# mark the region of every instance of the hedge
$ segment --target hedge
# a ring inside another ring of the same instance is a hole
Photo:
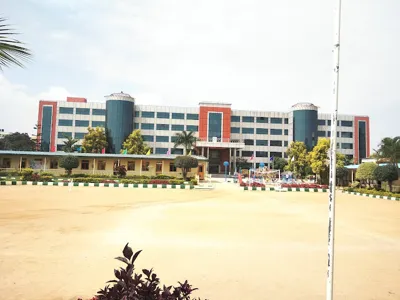
[[[351,188],[345,188],[344,191],[349,192],[353,192],[362,194],[366,194],[380,196],[395,197],[400,198],[400,194],[398,193],[393,193],[385,191],[372,189],[360,188],[353,188],[349,187]]]

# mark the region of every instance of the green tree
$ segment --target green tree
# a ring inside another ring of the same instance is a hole
[[[288,163],[286,159],[279,157],[275,157],[273,161],[273,165],[272,165],[274,170],[280,170],[282,172]]]
[[[367,184],[370,184],[371,181],[375,179],[374,172],[377,167],[377,165],[376,164],[372,162],[367,162],[369,163],[363,163],[360,165],[359,166],[356,172],[356,179],[360,181],[361,182],[367,182]]]
[[[328,153],[330,146],[330,140],[326,138],[322,138],[320,139],[319,139],[317,144],[309,154],[308,158],[313,172],[319,175],[321,182],[323,183],[327,182],[328,176],[329,165],[328,158]]]
[[[306,167],[307,167],[309,163],[308,162],[307,150],[306,145],[302,142],[297,142],[292,142],[289,146],[288,150],[287,151],[288,159],[288,163],[285,169],[294,173],[295,176],[303,178],[306,174]]]
[[[79,141],[76,139],[74,139],[70,136],[65,136],[66,141],[63,141],[64,145],[62,148],[63,151],[68,153],[73,152],[76,150],[76,146],[75,144]]]
[[[23,151],[31,151],[35,150],[35,142],[31,139],[27,133],[22,133],[16,132],[8,135],[4,136],[4,138],[0,139],[0,150],[4,150]]]
[[[88,133],[84,136],[84,139],[82,143],[82,148],[83,152],[90,153],[101,153],[102,149],[106,148],[108,144],[107,139],[104,128],[100,127],[93,128],[89,127],[88,129]]]
[[[123,149],[121,149],[121,153],[122,152],[126,149],[128,154],[146,154],[150,149],[150,147],[144,142],[143,138],[139,129],[137,129],[132,132],[127,138],[123,144]]]
[[[398,179],[399,177],[398,173],[398,169],[396,166],[392,165],[387,165],[383,166],[379,166],[375,168],[374,173],[375,180],[388,182],[390,192],[392,192],[392,183],[393,181]]]
[[[336,179],[338,180],[339,184],[343,186],[345,181],[347,181],[346,179],[348,178],[349,170],[345,167],[337,167],[336,172]]]
[[[397,136],[393,138],[387,137],[382,139],[378,147],[379,147],[376,151],[377,154],[379,158],[388,159],[391,164],[398,165],[396,164],[400,162],[400,136]]]
[[[70,155],[65,156],[61,157],[59,163],[60,167],[65,169],[68,176],[70,176],[72,172],[72,169],[77,168],[79,165],[79,160],[76,156]]]
[[[252,164],[245,158],[241,157],[237,157],[236,160],[236,166],[238,169],[242,169],[251,168]]]
[[[346,156],[344,154],[337,152],[336,153],[336,164],[337,168],[343,168],[346,164]]]
[[[6,19],[0,17],[0,72],[3,67],[10,67],[11,65],[15,65],[20,67],[24,66],[22,62],[27,60],[32,56],[31,51],[23,46],[24,44],[18,40],[14,38],[17,34],[9,25],[5,24]]]
[[[174,163],[177,168],[181,168],[182,170],[182,175],[185,181],[186,179],[187,181],[187,174],[190,168],[196,168],[198,165],[198,160],[195,158],[191,156],[184,155],[182,156],[177,156],[175,159]]]
[[[195,143],[198,139],[194,136],[194,132],[190,131],[191,132],[183,131],[180,133],[176,133],[175,138],[176,136],[176,139],[174,143],[174,148],[175,148],[181,145],[184,147],[184,155],[185,155],[193,148]]]

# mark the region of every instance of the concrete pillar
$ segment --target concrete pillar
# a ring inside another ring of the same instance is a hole
[[[236,148],[233,149],[234,153],[233,155],[234,157],[233,168],[235,172],[236,170],[236,166],[237,168],[236,163]]]
[[[92,174],[94,175],[95,173],[95,165],[96,161],[94,157],[93,162]]]
[[[204,155],[204,147],[202,147],[201,154],[203,157]]]
[[[232,152],[231,154],[232,149],[230,148],[228,148],[229,152],[229,176],[232,172],[231,171],[232,166],[231,163],[231,156]]]

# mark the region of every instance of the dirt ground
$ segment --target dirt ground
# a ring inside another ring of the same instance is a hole
[[[119,255],[126,241],[136,250],[144,250],[137,260],[137,269],[153,267],[163,283],[170,285],[186,279],[200,290],[194,295],[213,300],[262,299],[300,299],[309,300],[324,299],[325,291],[327,256],[327,194],[311,193],[282,193],[217,189],[213,191],[74,187],[70,193],[68,187],[2,186],[0,190],[0,299],[66,300],[92,296],[108,280],[113,279],[113,270],[121,264],[113,258]],[[400,202],[338,194],[336,218],[335,299],[400,299]]]

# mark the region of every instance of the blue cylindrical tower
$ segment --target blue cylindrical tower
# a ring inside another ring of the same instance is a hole
[[[308,149],[312,149],[316,145],[318,138],[318,107],[310,103],[299,103],[292,106],[293,118],[293,141],[299,141],[304,142]]]
[[[119,153],[122,148],[122,143],[124,142],[128,135],[132,133],[134,126],[134,98],[128,94],[122,93],[114,93],[108,96],[105,96],[106,100],[106,127],[108,142],[109,143],[108,147],[110,153]]]

